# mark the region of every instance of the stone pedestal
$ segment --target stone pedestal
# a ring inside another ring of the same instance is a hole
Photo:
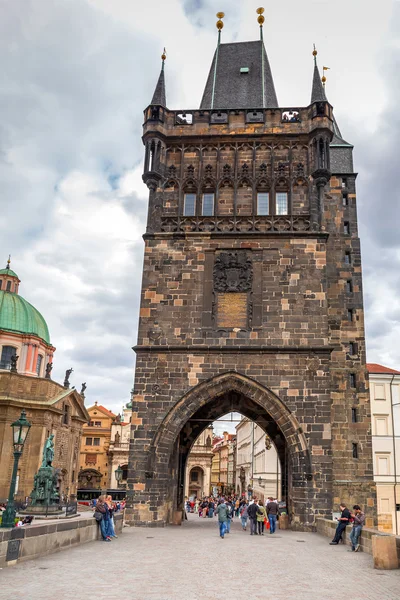
[[[387,570],[399,568],[399,563],[397,555],[396,540],[395,536],[375,535],[372,538],[372,551],[374,563],[374,568]]]
[[[289,528],[289,519],[287,514],[282,514],[284,515],[280,515],[279,520],[279,529],[284,530],[290,529]]]

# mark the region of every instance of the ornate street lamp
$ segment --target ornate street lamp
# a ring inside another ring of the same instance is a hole
[[[120,464],[117,469],[115,471],[115,475],[117,483],[118,488],[119,487],[123,477],[123,470]]]
[[[26,418],[25,410],[22,410],[20,418],[11,424],[13,431],[14,463],[7,505],[6,509],[3,513],[1,527],[6,528],[14,527],[14,523],[16,512],[14,501],[14,499],[19,460],[23,451],[24,445],[31,426],[31,424]]]

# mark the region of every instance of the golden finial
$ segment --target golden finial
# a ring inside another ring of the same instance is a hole
[[[325,66],[323,66],[323,75],[321,79],[322,82],[325,88],[326,79],[327,80],[325,76],[325,71],[330,70],[330,68]]]
[[[226,14],[222,12],[218,12],[216,15],[216,16],[218,19],[216,26],[219,32],[221,31],[224,25],[224,24],[222,21],[225,15]]]
[[[6,268],[9,269],[10,269],[11,256],[10,254],[7,261],[7,265]]]
[[[263,15],[265,9],[262,7],[261,7],[257,9],[256,12],[259,16],[258,16],[257,20],[260,26],[261,28],[265,20],[265,18]]]
[[[317,52],[315,44],[313,44],[313,50],[312,54],[315,58],[317,56],[318,52]]]
[[[166,55],[166,51],[165,46],[162,54],[161,57],[163,62],[164,61],[165,61],[167,56]]]

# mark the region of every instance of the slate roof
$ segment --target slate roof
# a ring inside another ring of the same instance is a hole
[[[352,148],[353,148],[353,146],[343,139],[343,138],[338,125],[335,116],[333,119],[333,123],[334,135],[330,145],[337,146],[348,146]]]
[[[376,363],[367,363],[367,369],[370,374],[389,374],[400,375],[400,371],[395,370]]]
[[[212,99],[215,65],[217,59],[213,109],[263,108],[261,107],[271,108],[278,107],[278,103],[271,70],[263,42],[259,41],[220,44],[214,55],[200,107],[202,109],[210,109],[212,105]],[[264,65],[264,99],[263,92],[262,61]],[[248,73],[241,73],[240,68],[249,68]]]
[[[151,103],[153,105],[160,105],[166,108],[166,99],[165,80],[164,69],[162,69],[160,73],[159,77],[153,96]]]
[[[319,70],[317,64],[315,64],[314,69],[312,89],[311,100],[310,104],[317,102],[323,102],[327,101],[327,96],[326,98],[325,90],[322,83]]]

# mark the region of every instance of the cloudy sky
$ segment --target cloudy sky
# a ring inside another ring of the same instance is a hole
[[[66,368],[73,367],[72,385],[87,381],[87,405],[96,400],[117,412],[128,399],[133,382],[134,355],[131,349],[136,340],[147,194],[141,179],[143,153],[141,139],[142,111],[150,101],[159,73],[161,49],[166,46],[167,103],[170,108],[197,108],[216,44],[215,12],[226,12],[223,42],[258,39],[256,12],[260,0],[153,0],[152,4],[131,0],[0,0],[0,115],[0,261],[4,263],[11,252],[12,266],[22,279],[20,293],[45,315],[56,350],[53,378],[62,381]],[[400,2],[393,0],[380,0],[379,6],[370,0],[287,0],[283,3],[266,5],[265,41],[281,106],[309,104],[313,64],[312,44],[316,42],[320,67],[329,66],[327,92],[345,139],[355,144],[355,163],[358,173],[358,208],[362,243],[367,332],[368,360],[400,369],[400,264],[398,151],[400,79]]]

